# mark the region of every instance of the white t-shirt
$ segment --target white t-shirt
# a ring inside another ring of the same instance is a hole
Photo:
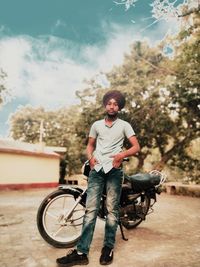
[[[135,135],[135,133],[131,125],[127,122],[118,118],[113,122],[113,123],[111,127],[107,126],[104,119],[94,122],[90,130],[89,137],[95,138],[96,140],[96,147],[94,153],[93,153],[95,157],[99,163],[95,165],[94,169],[98,172],[101,168],[103,168],[105,173],[109,172],[113,167],[112,163],[113,159],[111,156],[115,155],[122,151],[123,147],[124,140],[125,138],[129,138],[134,135]]]

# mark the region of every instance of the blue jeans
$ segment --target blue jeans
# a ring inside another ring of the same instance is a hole
[[[103,246],[108,246],[109,248],[113,248],[115,243],[115,238],[118,225],[119,221],[119,206],[121,191],[121,187],[123,179],[123,173],[122,169],[118,169],[112,168],[108,173],[104,173],[102,168],[98,173],[93,169],[90,173],[88,181],[86,208],[85,216],[84,217],[81,237],[77,245],[77,250],[83,253],[88,254],[93,237],[97,216],[99,210],[101,197],[105,186],[107,194],[106,205],[108,213],[106,217],[104,241]]]

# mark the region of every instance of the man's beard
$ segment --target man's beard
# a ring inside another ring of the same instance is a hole
[[[118,115],[118,113],[111,114],[107,113],[107,117],[112,120],[116,119]]]

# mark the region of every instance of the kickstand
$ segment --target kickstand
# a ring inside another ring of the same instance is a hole
[[[121,221],[120,220],[119,224],[122,237],[123,240],[128,241],[128,238],[125,237],[122,225]]]

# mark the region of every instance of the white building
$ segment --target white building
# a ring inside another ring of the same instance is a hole
[[[54,187],[58,184],[59,178],[59,169],[60,155],[54,152],[53,152],[53,148],[46,147],[42,144],[31,144],[12,140],[4,139],[0,139],[0,189],[4,189],[8,188],[13,189],[17,189],[33,187],[37,188],[40,187]],[[58,152],[64,152],[65,148],[59,148]]]

